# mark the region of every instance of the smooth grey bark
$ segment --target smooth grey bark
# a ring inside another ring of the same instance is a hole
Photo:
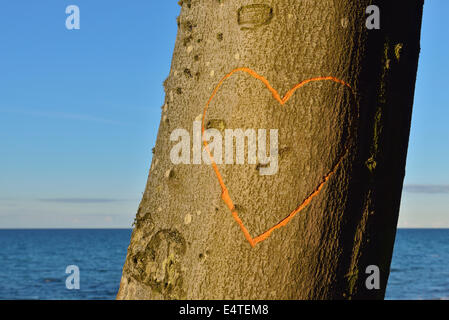
[[[148,181],[136,218],[136,222],[123,271],[117,299],[383,299],[388,278],[403,182],[417,67],[423,0],[377,1],[381,14],[381,30],[367,30],[365,9],[373,2],[368,0],[248,1],[244,0],[200,1],[181,1],[182,9],[178,21],[179,27],[170,74],[165,83],[166,98]],[[257,165],[218,165],[239,215],[253,237],[279,222],[310,194],[343,154],[341,164],[316,197],[284,227],[274,231],[270,237],[251,248],[222,199],[220,186],[210,165],[174,165],[170,159],[170,133],[177,128],[188,129],[192,137],[192,122],[200,116],[213,90],[223,76],[238,67],[247,67],[264,76],[281,96],[302,80],[318,77],[331,76],[344,80],[354,91],[332,81],[313,82],[297,90],[287,103],[281,106],[261,82],[244,73],[238,73],[225,82],[209,107],[206,121],[212,128],[279,128],[279,172],[272,176],[259,176]],[[370,264],[380,267],[381,285],[380,290],[367,290],[365,270]]]

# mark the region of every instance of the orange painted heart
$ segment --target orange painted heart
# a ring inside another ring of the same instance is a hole
[[[319,77],[305,80],[297,84],[285,94],[282,98],[279,94],[270,84],[265,78],[249,68],[238,68],[233,70],[222,78],[212,93],[204,109],[202,120],[202,138],[205,149],[209,155],[212,166],[222,190],[222,198],[229,209],[234,219],[240,227],[246,239],[252,247],[268,238],[274,230],[278,229],[288,224],[293,218],[297,214],[303,210],[321,191],[326,183],[335,173],[348,151],[348,145],[346,145],[344,152],[334,166],[322,179],[315,189],[297,207],[278,223],[270,228],[266,231],[254,238],[250,234],[248,230],[240,218],[227,189],[217,165],[209,149],[208,144],[204,136],[205,130],[204,125],[207,112],[210,104],[224,82],[237,72],[244,72],[263,83],[272,94],[273,98],[282,106],[289,100],[296,90],[309,83],[317,81],[332,81],[340,84],[348,88],[353,92],[352,87],[344,81],[331,76],[325,77]]]

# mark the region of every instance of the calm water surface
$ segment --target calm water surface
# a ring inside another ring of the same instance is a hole
[[[82,230],[0,230],[0,299],[114,299],[117,292],[128,245],[130,240],[131,230],[125,229],[110,230],[106,229],[84,229]],[[386,295],[386,299],[449,299],[449,229],[399,229],[397,236],[390,277]],[[65,272],[67,265],[76,265],[80,268],[81,290],[66,290],[65,280],[68,275]]]

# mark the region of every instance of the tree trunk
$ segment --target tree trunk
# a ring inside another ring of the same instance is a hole
[[[170,74],[165,83],[166,98],[146,189],[137,214],[118,295],[118,299],[378,299],[384,297],[389,272],[403,182],[417,67],[423,0],[377,1],[380,11],[380,30],[368,30],[366,9],[372,0],[294,0],[270,1],[222,0],[208,1],[181,1],[182,8],[178,21],[179,27]],[[275,174],[263,175],[264,163],[250,163],[249,156],[243,164],[219,164],[212,151],[216,164],[195,164],[194,152],[202,138],[193,128],[195,119],[225,135],[226,129],[278,129],[278,145],[278,169]],[[190,164],[174,164],[169,155],[177,142],[170,140],[171,132],[182,128],[190,132]],[[375,264],[380,270],[380,288],[368,290],[366,268]]]

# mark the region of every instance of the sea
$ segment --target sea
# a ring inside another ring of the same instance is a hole
[[[61,300],[82,299],[80,300],[114,300],[117,293],[132,229],[35,229],[20,230],[4,229],[0,231],[0,299],[5,300],[26,299]],[[408,300],[449,299],[449,229],[399,229],[396,239],[389,281],[386,292],[386,300]],[[79,290],[75,285],[76,279],[79,279]],[[76,266],[78,270],[71,268],[67,266]]]

